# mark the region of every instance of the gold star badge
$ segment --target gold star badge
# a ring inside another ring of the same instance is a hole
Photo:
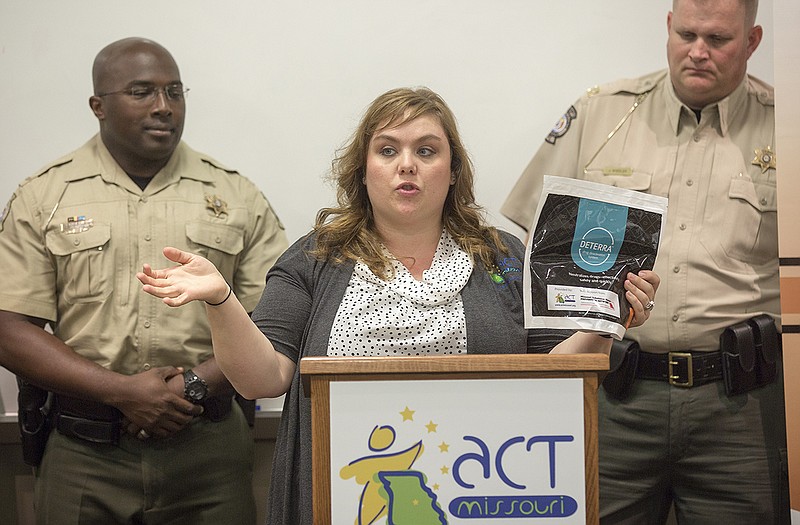
[[[755,156],[751,163],[752,165],[760,166],[763,174],[769,169],[776,169],[776,156],[769,145],[763,148],[755,149]]]
[[[216,217],[220,217],[223,213],[227,213],[227,203],[220,198],[219,196],[215,195],[210,195],[206,194],[205,197],[208,209],[212,210]]]

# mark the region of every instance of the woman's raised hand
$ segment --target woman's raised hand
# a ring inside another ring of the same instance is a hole
[[[161,299],[166,304],[173,307],[181,306],[195,300],[201,300],[214,304],[224,300],[229,292],[228,284],[212,263],[201,256],[170,247],[164,247],[163,252],[164,256],[171,261],[175,262],[178,266],[162,269],[154,269],[148,264],[143,265],[143,271],[137,273],[136,277],[143,285],[143,291]]]

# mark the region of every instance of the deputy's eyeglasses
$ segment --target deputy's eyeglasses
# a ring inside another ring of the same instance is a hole
[[[166,98],[171,101],[183,101],[190,90],[182,85],[170,85],[162,87],[144,85],[142,86],[133,86],[121,90],[96,94],[96,96],[101,97],[120,94],[130,97],[133,101],[140,102],[150,102],[154,100],[159,92],[163,92]]]

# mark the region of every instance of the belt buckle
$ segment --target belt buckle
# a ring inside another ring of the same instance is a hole
[[[670,385],[689,388],[693,386],[693,371],[692,354],[688,352],[668,352],[668,380]],[[686,359],[687,373],[686,372],[687,378],[685,382],[681,381],[680,382],[681,376],[674,374],[674,367],[679,364],[675,359],[679,359],[681,358]]]

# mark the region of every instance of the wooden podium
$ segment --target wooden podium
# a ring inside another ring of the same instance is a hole
[[[314,523],[332,524],[332,477],[338,471],[331,463],[331,384],[346,382],[358,388],[366,386],[355,382],[390,382],[380,384],[401,384],[408,381],[468,381],[484,383],[488,380],[532,380],[562,378],[582,379],[583,409],[583,468],[585,475],[585,523],[592,524],[598,523],[598,432],[597,395],[600,373],[608,370],[608,357],[602,354],[560,355],[540,354],[520,355],[512,354],[441,356],[429,357],[373,357],[351,358],[308,357],[301,360],[300,369],[306,394],[311,396],[313,455],[313,493]],[[536,400],[514,399],[521,407]],[[508,397],[495,402],[508,404]],[[573,380],[567,382],[580,388],[580,384]],[[360,435],[347,439],[361,439]],[[573,412],[580,412],[578,397],[578,407]],[[501,522],[514,523],[515,519]],[[537,520],[546,523],[553,520]],[[552,383],[539,381],[544,385]]]

